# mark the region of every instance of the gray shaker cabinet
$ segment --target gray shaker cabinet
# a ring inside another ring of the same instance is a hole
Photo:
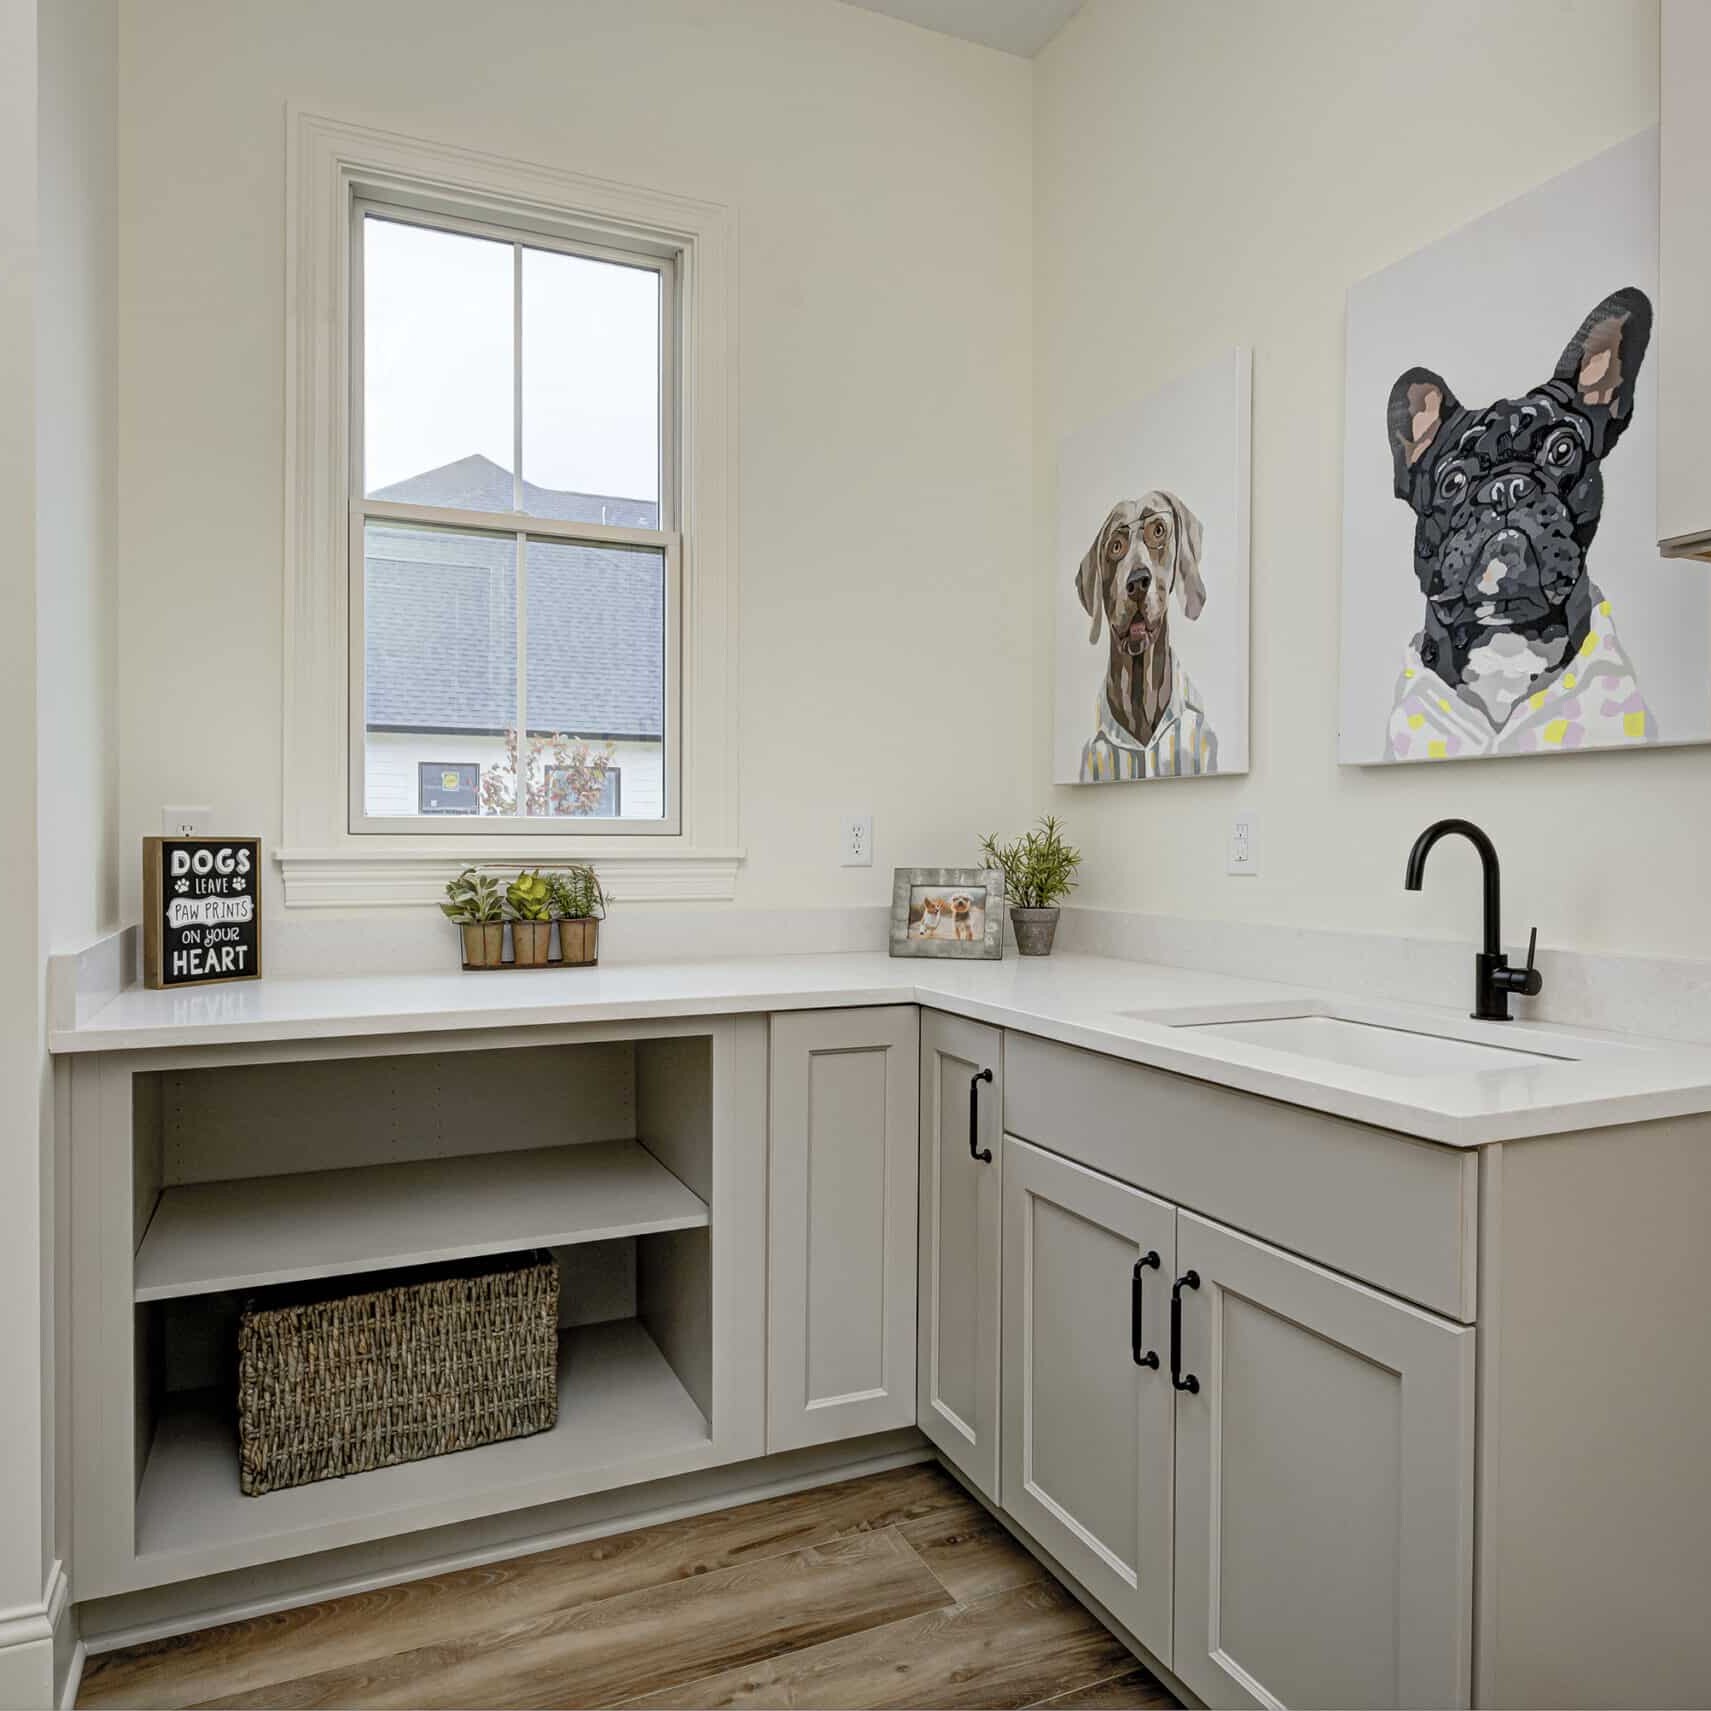
[[[918,1013],[913,1005],[781,1013],[771,1021],[768,1229],[767,1448],[774,1453],[913,1424],[916,1414],[916,1317]]]
[[[1176,1213],[1172,1205],[1011,1137],[1005,1149],[1003,1507],[1149,1649],[1168,1662],[1172,1629],[1173,1406],[1167,1363],[1168,1294],[1176,1260]]]
[[[927,1010],[922,1014],[919,1128],[920,1184],[918,1371],[918,1426],[971,1483],[992,1503],[999,1499],[999,1417],[1001,1206],[1005,1151],[1002,1137],[1003,1033],[997,1028]]]

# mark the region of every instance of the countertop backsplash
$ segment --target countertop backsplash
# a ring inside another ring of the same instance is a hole
[[[1057,949],[1334,991],[1393,1002],[1458,1005],[1471,996],[1473,940],[1413,937],[1263,923],[1185,918],[1068,905],[1063,913]],[[607,964],[702,961],[739,956],[884,951],[890,910],[884,905],[765,911],[720,906],[676,907],[615,908],[603,926],[601,953]],[[1516,1014],[1524,1019],[1711,1045],[1711,961],[1568,951],[1541,941],[1537,962],[1546,982],[1541,998],[1516,1002]],[[339,911],[309,911],[268,918],[268,979],[445,971],[456,955],[445,923],[420,909],[374,910],[358,919]],[[80,952],[76,1009],[87,1016],[138,975],[127,966],[140,935],[130,928]],[[59,985],[57,1002],[70,1003],[70,987]]]
[[[1472,1001],[1474,939],[1427,938],[1231,920],[1206,920],[1091,908],[1066,907],[1058,942],[1062,949],[1323,989],[1396,1002],[1454,1005]],[[1711,1043],[1711,962],[1685,958],[1635,956],[1567,950],[1549,945],[1542,933],[1536,963],[1545,980],[1541,997],[1515,1002],[1517,1018],[1701,1044]]]

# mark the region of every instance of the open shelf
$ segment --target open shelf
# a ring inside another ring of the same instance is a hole
[[[620,1491],[764,1454],[765,1027],[750,1021],[664,1019],[617,1027],[511,1030],[448,1041],[317,1041],[305,1057],[238,1051],[78,1067],[101,1078],[75,1147],[72,1339],[81,1410],[74,1449],[81,1598],[119,1596],[351,1549],[405,1558],[384,1541],[425,1534],[480,1541],[524,1535],[536,1510],[544,1526],[567,1504],[624,1509]],[[371,1289],[411,1271],[538,1249],[553,1252],[559,1268],[559,1417],[551,1432],[247,1499],[238,1488],[238,1330],[245,1306],[321,1285]]]
[[[163,1189],[134,1262],[134,1299],[140,1303],[445,1261],[537,1247],[558,1247],[709,1225],[706,1203],[635,1141],[622,1140],[183,1185]]]
[[[311,1533],[332,1544],[336,1528],[350,1536],[393,1530],[398,1517],[413,1509],[456,1510],[461,1500],[554,1483],[563,1495],[622,1484],[685,1464],[710,1445],[710,1425],[642,1324],[627,1318],[567,1331],[561,1336],[558,1423],[550,1432],[254,1497],[240,1493],[235,1429],[229,1392],[175,1393],[161,1415],[136,1502],[137,1555],[216,1551]],[[375,1528],[365,1523],[384,1515],[394,1524]]]

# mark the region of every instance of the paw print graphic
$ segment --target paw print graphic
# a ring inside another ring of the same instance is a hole
[[[186,893],[190,888],[188,878],[179,878],[174,883],[174,887],[175,891],[181,894]]]

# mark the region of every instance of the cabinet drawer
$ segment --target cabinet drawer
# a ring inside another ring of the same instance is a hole
[[[1474,1319],[1477,1153],[1422,1141],[1024,1034],[1007,1034],[1004,1109],[1006,1131],[1465,1323]]]

